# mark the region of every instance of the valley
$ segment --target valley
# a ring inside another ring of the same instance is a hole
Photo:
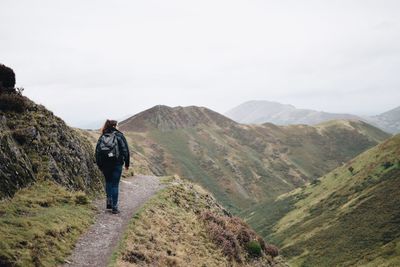
[[[239,124],[209,109],[200,107],[177,107],[155,106],[120,123],[120,129],[124,131],[134,152],[133,157],[134,172],[159,175],[178,174],[200,184],[212,192],[220,202],[234,213],[238,213],[260,202],[272,201],[278,196],[314,180],[344,163],[360,153],[390,136],[377,128],[360,121],[333,121],[313,126],[301,125],[277,126],[272,124],[256,125]],[[93,131],[88,134],[97,135]]]
[[[262,203],[246,211],[241,214],[259,233],[280,245],[289,261],[294,266],[391,266],[396,266],[400,261],[398,250],[400,242],[400,231],[398,227],[400,215],[398,189],[400,185],[400,134],[370,149],[306,186],[282,195],[273,202]]]
[[[144,206],[143,210],[131,209],[126,221],[137,212],[131,224],[118,230],[119,237],[126,229],[126,237],[111,259],[112,246],[102,263],[109,258],[114,265],[159,264],[185,265],[187,256],[191,253],[190,242],[197,242],[201,250],[192,256],[199,262],[208,262],[212,265],[225,264],[239,266],[286,266],[285,258],[292,266],[373,265],[395,264],[400,261],[398,250],[400,234],[397,228],[400,212],[397,208],[400,146],[399,135],[393,136],[367,123],[357,120],[332,120],[311,126],[303,124],[280,126],[269,123],[258,125],[241,124],[207,108],[194,106],[182,107],[154,106],[121,122],[120,129],[124,132],[130,146],[133,167],[122,176],[155,175],[152,179],[165,179],[166,190],[160,192]],[[6,266],[52,266],[65,262],[82,234],[112,215],[95,216],[100,210],[91,204],[103,194],[103,178],[94,161],[93,150],[99,135],[98,131],[70,128],[49,110],[18,94],[2,93],[8,101],[20,101],[24,106],[11,106],[16,110],[0,110],[0,163],[2,167],[0,173],[0,237],[0,264]],[[176,229],[182,229],[179,241],[175,240]],[[278,248],[271,244],[279,245],[284,258],[278,257]],[[146,228],[151,221],[155,228]],[[163,231],[164,225],[173,231]],[[248,225],[235,215],[245,219]]]

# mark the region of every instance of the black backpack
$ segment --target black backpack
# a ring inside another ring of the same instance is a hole
[[[100,150],[100,156],[103,162],[104,161],[117,160],[119,157],[119,153],[118,138],[115,132],[105,133],[100,138],[99,146]]]

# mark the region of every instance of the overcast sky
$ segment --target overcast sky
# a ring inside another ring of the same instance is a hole
[[[400,1],[370,0],[319,0],[313,1],[259,0],[191,0],[94,1],[34,1],[0,0],[0,62],[13,68],[17,76],[17,85],[25,87],[25,94],[50,109],[74,126],[107,118],[122,118],[158,104],[174,106],[200,105],[208,107],[222,113],[244,101],[253,100],[271,100],[294,105],[300,108],[308,108],[333,112],[344,112],[366,115],[377,114],[400,105]]]

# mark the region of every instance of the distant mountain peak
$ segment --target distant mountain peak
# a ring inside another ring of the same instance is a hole
[[[148,129],[155,128],[161,130],[170,130],[182,128],[191,128],[201,124],[210,125],[227,126],[236,124],[234,121],[216,112],[204,107],[193,106],[181,107],[183,106],[172,107],[161,105],[157,105],[153,107],[137,114],[125,120],[120,123],[120,129],[127,131],[144,131]]]
[[[367,118],[366,119],[373,124],[388,132],[395,134],[396,133],[400,133],[400,106],[395,108],[394,108],[381,114]]]
[[[336,119],[361,119],[360,117],[350,114],[338,114],[306,109],[299,109],[292,105],[263,100],[256,100],[252,101],[248,101],[230,110],[226,114],[226,116],[240,123],[245,123],[262,124],[267,122],[279,125],[300,124],[314,125],[326,121]]]
[[[396,115],[400,117],[400,106],[399,106],[395,108],[394,108],[379,115],[377,116],[388,116],[388,115],[392,116]]]

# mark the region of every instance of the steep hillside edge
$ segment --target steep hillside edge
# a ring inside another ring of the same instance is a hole
[[[283,261],[278,255],[278,250],[275,246],[268,244],[244,223],[239,218],[233,217],[223,208],[216,201],[210,194],[199,186],[175,177],[167,182],[167,188],[162,191],[142,208],[140,212],[136,214],[115,256],[114,266],[239,266],[286,266]]]

